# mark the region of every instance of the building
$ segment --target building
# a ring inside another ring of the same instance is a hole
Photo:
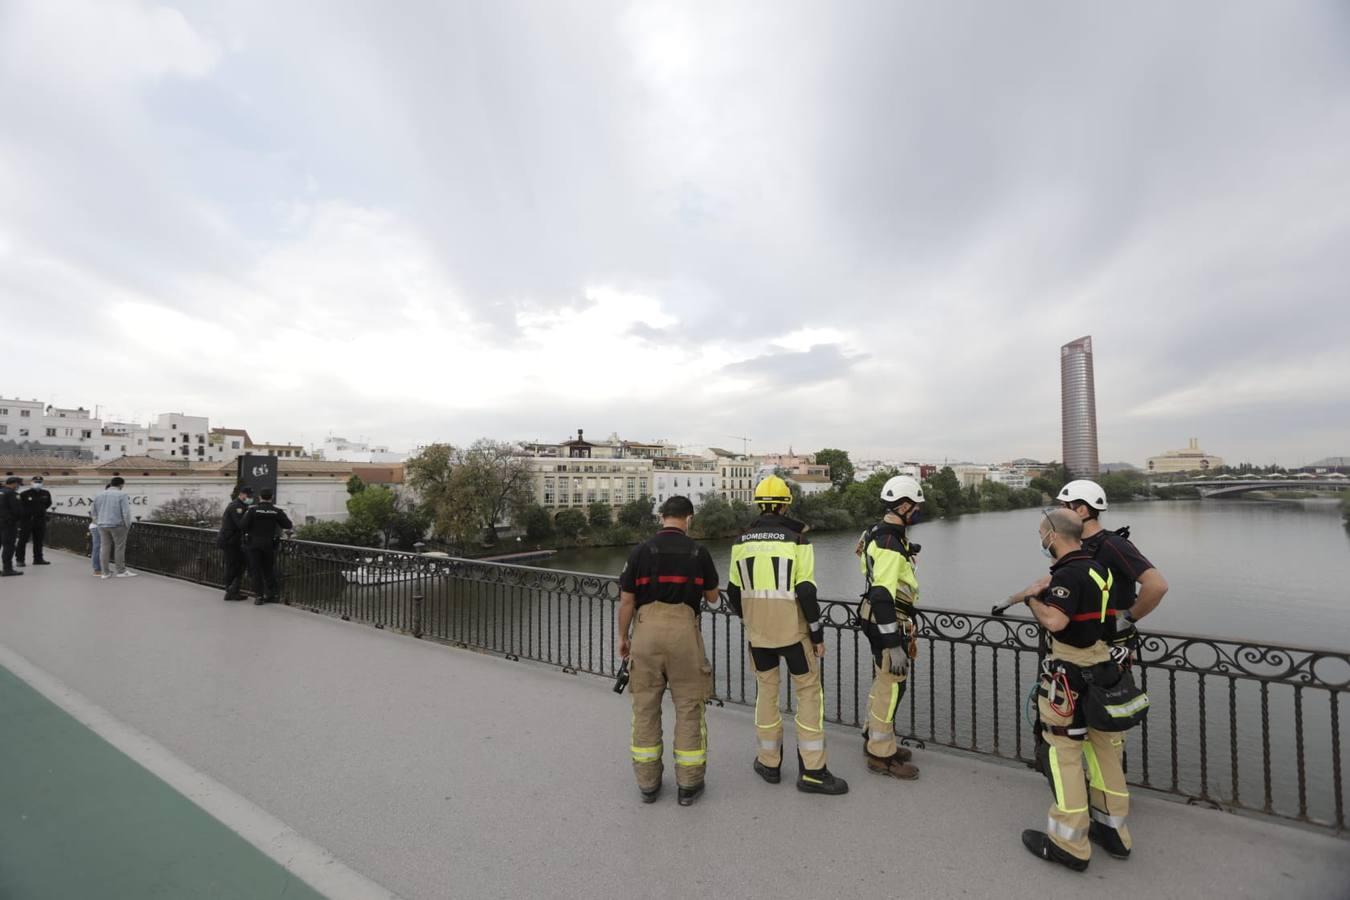
[[[803,496],[808,496],[828,492],[833,487],[833,483],[828,474],[802,474],[790,476],[790,483],[797,485]]]
[[[391,451],[388,446],[374,445],[364,442],[350,441],[343,437],[329,436],[324,441],[318,457],[326,460],[380,464],[401,463],[407,458],[407,454]]]
[[[93,460],[103,423],[84,408],[60,408],[45,404],[41,401],[0,398],[0,452],[11,455],[27,454]]]
[[[1149,458],[1147,464],[1148,472],[1156,474],[1204,472],[1224,464],[1222,458],[1208,454],[1198,447],[1198,439],[1191,438],[1186,449],[1168,451],[1161,455]]]
[[[756,481],[757,466],[749,457],[720,448],[713,447],[709,450],[714,456],[718,469],[721,497],[729,503],[738,502],[749,504],[753,502],[753,493]]]
[[[970,464],[959,464],[951,467],[963,488],[977,487],[987,479],[990,470],[987,466]]]
[[[756,465],[760,473],[767,474],[780,470],[790,476],[819,475],[829,478],[830,472],[828,465],[817,464],[814,455],[797,455],[790,451],[786,454],[756,454],[749,457]]]
[[[655,508],[671,496],[682,495],[690,499],[697,510],[707,498],[721,495],[720,467],[717,460],[698,456],[678,455],[653,458],[653,499]]]
[[[1004,468],[991,468],[986,474],[985,479],[990,482],[1002,484],[1014,490],[1019,490],[1030,486],[1031,477],[1027,473]]]
[[[530,442],[519,444],[521,457],[531,474],[535,502],[553,512],[567,508],[583,508],[594,502],[606,503],[614,507],[645,497],[653,496],[654,474],[653,459],[644,457],[631,458],[625,455],[624,443],[615,438],[608,441],[592,442],[585,439],[584,430],[578,429],[576,438],[553,444]]]
[[[222,460],[232,459],[247,452],[253,446],[253,442],[247,431],[243,429],[223,428],[211,428],[208,440],[208,445],[214,445],[215,458]]]
[[[1344,456],[1329,456],[1308,464],[1300,468],[1299,471],[1315,474],[1350,474],[1350,457]]]
[[[258,443],[248,448],[249,452],[258,455],[273,455],[283,459],[301,459],[309,456],[303,445],[297,444],[275,443]]]
[[[1099,471],[1093,356],[1091,336],[1085,336],[1061,346],[1061,384],[1062,458],[1070,474],[1077,478],[1097,478]]]

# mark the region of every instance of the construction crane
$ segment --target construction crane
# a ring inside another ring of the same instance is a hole
[[[735,436],[729,435],[727,436],[737,440],[741,440],[743,443],[743,456],[748,456],[748,445],[752,442],[751,438],[744,436]]]

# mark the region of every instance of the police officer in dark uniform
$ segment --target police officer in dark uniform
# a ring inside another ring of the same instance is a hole
[[[225,595],[224,601],[238,601],[243,599],[241,594],[243,577],[247,566],[247,560],[242,544],[243,531],[241,526],[243,518],[253,500],[253,489],[246,485],[240,485],[233,500],[228,504],[223,513],[217,539],[217,546],[223,551]]]
[[[25,566],[26,547],[31,539],[33,547],[33,565],[49,565],[44,556],[45,531],[47,510],[52,506],[52,498],[50,492],[45,489],[43,476],[37,475],[31,479],[30,486],[19,494],[23,507],[23,518],[19,527],[16,557],[17,565],[21,567]]]
[[[663,762],[662,700],[668,685],[675,709],[674,752],[679,805],[690,806],[703,790],[707,759],[707,732],[703,709],[711,691],[711,667],[706,655],[699,622],[702,600],[714,605],[719,601],[718,574],[709,552],[687,536],[694,514],[692,502],[685,496],[672,496],[660,507],[662,529],[632,552],[620,578],[620,603],[618,611],[619,654],[629,664],[633,706],[630,750],[638,786],[644,802],[653,803],[661,790]]]
[[[25,574],[15,569],[13,563],[17,533],[23,518],[23,506],[16,489],[22,485],[21,477],[11,475],[6,478],[0,490],[0,576],[19,576]]]
[[[242,544],[247,555],[250,577],[257,593],[255,605],[279,601],[280,588],[275,566],[276,552],[283,532],[289,535],[293,530],[293,524],[284,511],[273,504],[273,490],[264,487],[259,493],[260,501],[246,510],[240,522],[240,529],[243,533]]]

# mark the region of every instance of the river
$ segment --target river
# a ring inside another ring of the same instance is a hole
[[[1339,505],[1328,501],[1214,500],[1117,503],[1102,520],[1108,529],[1129,525],[1136,545],[1165,576],[1171,588],[1161,607],[1146,620],[1146,629],[1341,650],[1350,648],[1350,533],[1343,527]],[[922,605],[986,614],[992,605],[1044,573],[1047,563],[1039,552],[1037,508],[920,523],[911,530],[911,538],[922,545],[918,568]],[[853,600],[862,588],[855,555],[856,532],[814,534],[818,590],[824,598]],[[555,569],[615,575],[621,570],[630,548],[597,548],[562,551],[534,565]],[[725,580],[731,541],[706,541]]]

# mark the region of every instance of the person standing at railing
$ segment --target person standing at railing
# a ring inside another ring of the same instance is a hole
[[[100,576],[102,572],[100,556],[101,542],[99,529],[96,523],[91,521],[88,526],[88,531],[90,539],[90,556],[92,563],[93,576]]]
[[[95,497],[91,514],[100,531],[100,565],[102,578],[134,576],[138,574],[126,568],[127,539],[133,522],[129,498],[123,490],[124,478],[115,475],[102,493]]]
[[[247,509],[241,520],[242,543],[248,558],[249,574],[256,593],[255,606],[280,600],[280,587],[276,569],[276,552],[283,533],[289,535],[293,530],[293,524],[284,511],[273,503],[274,492],[268,487],[259,492],[259,503]]]
[[[1113,578],[1111,597],[1109,640],[1112,644],[1133,648],[1137,643],[1136,622],[1156,609],[1168,590],[1168,583],[1162,574],[1136,547],[1129,538],[1128,527],[1109,532],[1100,524],[1099,516],[1108,509],[1105,491],[1095,481],[1077,480],[1066,485],[1057,496],[1058,502],[1079,517],[1083,524],[1083,547],[1100,563],[1110,570]]]
[[[30,482],[30,486],[19,494],[23,507],[24,513],[19,532],[17,547],[17,566],[24,566],[27,546],[32,541],[32,556],[34,565],[49,565],[44,556],[47,511],[52,505],[51,493],[45,489],[43,475],[35,475]]]
[[[913,753],[907,748],[897,746],[894,724],[895,713],[905,693],[911,655],[915,649],[913,621],[920,592],[915,569],[919,546],[908,541],[907,528],[916,522],[924,498],[921,484],[914,477],[898,475],[885,482],[880,495],[885,511],[883,519],[863,534],[857,549],[866,586],[858,611],[862,630],[870,642],[874,665],[874,679],[869,694],[864,753],[869,771],[903,780],[917,779],[920,770],[909,761]]]
[[[677,495],[665,500],[660,510],[662,530],[632,551],[620,577],[620,601],[617,624],[620,657],[629,662],[632,699],[631,753],[638,786],[644,803],[655,802],[661,790],[663,763],[662,700],[668,685],[675,709],[674,746],[678,804],[690,806],[704,790],[707,755],[707,733],[704,708],[711,691],[712,669],[705,652],[699,620],[702,600],[713,606],[719,601],[719,577],[709,552],[687,536],[695,513],[690,499]]]
[[[786,663],[797,698],[796,726],[799,776],[796,787],[803,792],[838,795],[848,792],[848,783],[828,772],[824,728],[824,706],[819,660],[825,657],[824,634],[814,578],[814,550],[803,533],[804,525],[786,516],[793,497],[785,480],[771,475],[757,484],[754,497],[760,516],[740,535],[732,549],[727,593],[731,610],[743,619],[757,684],[755,714],[758,748],[753,768],[768,784],[781,782],[783,728],[780,704],[780,662]]]
[[[1041,550],[1054,561],[1048,584],[1038,581],[1023,591],[1023,600],[1049,636],[1049,653],[1043,665],[1038,692],[1039,726],[1048,747],[1042,767],[1056,796],[1048,812],[1047,831],[1024,830],[1021,842],[1033,855],[1080,872],[1088,868],[1092,840],[1120,859],[1129,856],[1132,841],[1125,822],[1130,802],[1119,753],[1125,734],[1088,727],[1082,704],[1087,692],[1083,671],[1112,661],[1106,641],[1111,575],[1081,544],[1082,521],[1073,511],[1061,508],[1044,513],[1039,528]]]
[[[7,577],[24,575],[13,566],[18,529],[22,520],[23,508],[16,489],[23,484],[20,476],[7,476],[0,490],[0,575]]]
[[[229,503],[223,512],[216,545],[223,551],[224,567],[225,601],[241,601],[242,580],[246,569],[247,562],[242,543],[243,532],[241,524],[253,498],[253,489],[246,485],[240,485],[233,500]]]

